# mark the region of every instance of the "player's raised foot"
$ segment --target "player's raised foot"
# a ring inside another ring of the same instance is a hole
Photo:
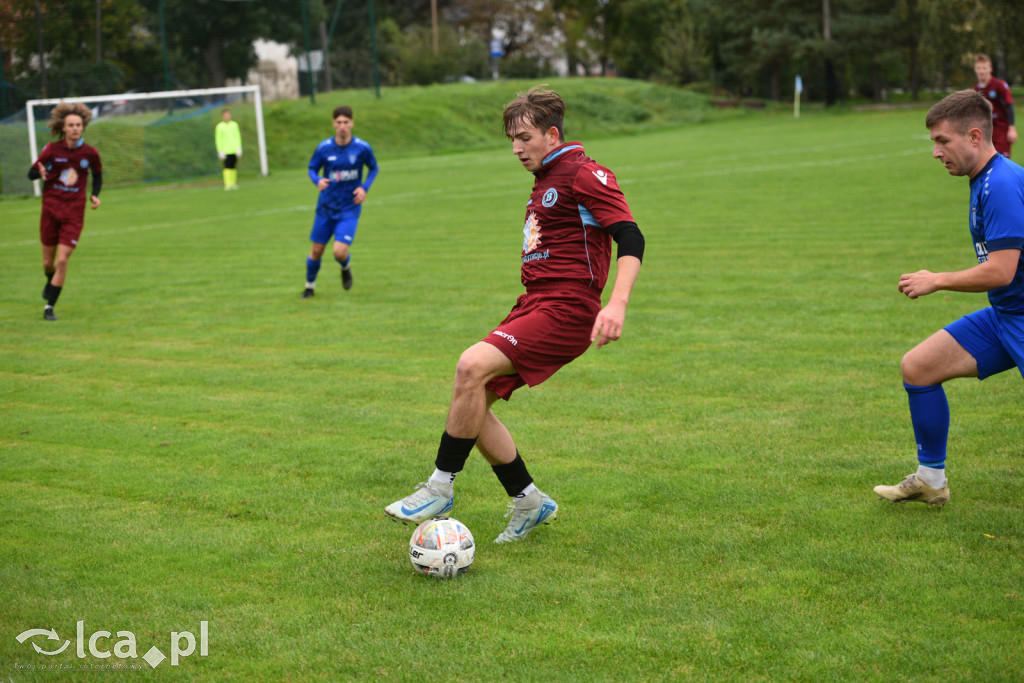
[[[454,505],[453,486],[449,485],[445,487],[429,482],[419,483],[417,489],[409,496],[393,503],[385,508],[385,513],[396,521],[405,524],[418,524],[433,517],[443,515],[451,511]]]
[[[301,295],[303,299],[315,297],[315,290],[313,287],[307,286]]]
[[[45,306],[43,316],[45,320],[50,321],[56,321],[57,317],[52,306]]]
[[[493,541],[496,543],[506,543],[520,540],[541,524],[549,524],[557,518],[558,505],[554,500],[539,490],[535,490],[526,496],[509,504],[509,511],[505,516],[511,516],[511,520],[504,531]]]
[[[351,289],[353,282],[353,277],[351,272],[351,268],[341,268],[341,278],[343,289],[347,290]]]
[[[934,488],[928,485],[915,474],[909,474],[900,484],[889,486],[883,485],[875,486],[873,490],[880,498],[888,500],[892,503],[921,502],[926,504],[930,507],[935,506],[941,507],[949,501],[950,497],[948,482],[944,482],[941,488]]]

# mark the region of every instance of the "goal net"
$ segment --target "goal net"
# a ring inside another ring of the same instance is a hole
[[[27,171],[46,143],[54,140],[47,126],[51,110],[60,102],[82,102],[92,110],[92,118],[84,136],[87,143],[97,148],[102,158],[105,187],[160,182],[185,182],[205,176],[220,175],[220,166],[214,142],[214,131],[225,107],[229,108],[242,133],[243,158],[238,167],[241,176],[268,174],[261,96],[258,85],[240,87],[171,91],[29,101],[22,112],[0,123],[0,183],[3,195],[41,193],[41,184],[27,179]]]

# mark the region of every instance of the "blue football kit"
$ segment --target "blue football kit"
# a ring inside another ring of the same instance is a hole
[[[309,163],[308,176],[315,186],[322,176],[330,180],[330,185],[319,194],[315,218],[310,240],[319,244],[325,244],[332,238],[350,245],[354,240],[361,208],[353,199],[353,192],[360,187],[368,192],[378,172],[378,166],[371,147],[367,142],[354,136],[347,145],[339,146],[333,136],[322,141],[315,150]],[[363,177],[364,166],[368,171],[364,182]]]
[[[989,252],[1007,249],[1023,250],[1012,283],[988,292],[990,307],[964,317],[945,328],[976,360],[980,380],[1017,366],[1024,375],[1024,168],[997,153],[970,183],[970,231],[979,264],[987,261]]]

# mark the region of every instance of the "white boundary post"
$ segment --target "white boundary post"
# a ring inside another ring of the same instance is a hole
[[[38,150],[33,109],[35,105],[54,105],[64,102],[80,102],[84,103],[109,101],[115,99],[123,101],[243,93],[253,93],[257,118],[257,132],[259,149],[261,176],[268,176],[268,169],[262,111],[261,92],[259,86],[236,86],[232,87],[138,93],[114,94],[98,96],[41,99],[26,101],[26,112],[30,146],[30,163],[38,159]],[[41,196],[41,188],[39,180],[34,180],[33,184],[35,197]]]
[[[258,143],[260,160],[261,176],[268,176],[268,165],[266,149],[265,134],[263,117],[261,92],[259,87],[255,87],[254,94],[255,113],[256,117]]]

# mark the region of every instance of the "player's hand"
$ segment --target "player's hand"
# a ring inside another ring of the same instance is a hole
[[[240,158],[242,157],[243,153],[242,149],[240,148],[238,148],[237,153],[237,157]]]
[[[611,301],[607,306],[602,309],[597,316],[591,334],[591,341],[596,343],[598,349],[610,341],[616,341],[621,337],[625,316],[625,306]]]
[[[362,204],[365,199],[366,195],[365,189],[361,187],[357,187],[353,192],[353,200],[354,204],[358,205]]]
[[[1011,144],[1016,143],[1018,139],[1018,134],[1015,126],[1009,126],[1007,133],[1007,142]]]
[[[94,209],[100,208],[99,207],[101,203],[100,199],[97,196],[93,195],[91,197],[91,208]]]
[[[40,178],[42,181],[46,181],[48,175],[47,170],[45,166],[42,162],[37,162],[36,167],[40,174]]]
[[[223,161],[226,159],[226,155],[222,153],[218,152],[218,154],[219,160]]]
[[[915,273],[901,275],[898,287],[900,292],[913,299],[936,292],[938,288],[935,282],[935,274],[926,270],[922,270]]]
[[[320,178],[317,184],[317,189],[322,192],[329,186],[330,182],[329,178]]]

